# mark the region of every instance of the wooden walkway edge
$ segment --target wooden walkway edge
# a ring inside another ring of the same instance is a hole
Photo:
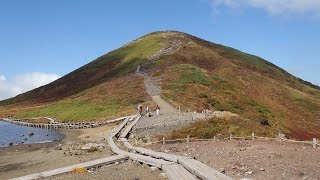
[[[132,128],[135,124],[141,117],[142,116],[137,116],[133,122],[124,129],[122,133],[120,133],[126,124],[130,121],[126,119],[123,123],[112,131],[108,137],[107,140],[111,149],[114,153],[126,155],[132,160],[147,164],[153,166],[160,168],[164,171],[168,178],[172,180],[196,180],[197,178],[191,173],[180,165],[174,162],[168,161],[161,159],[157,159],[149,156],[133,153],[132,153],[119,149],[114,142],[112,138],[119,134],[120,140],[125,140],[127,139],[123,137],[126,137]],[[132,145],[128,142],[122,141],[125,145],[130,146]]]
[[[117,161],[126,160],[128,159],[128,156],[124,155],[116,155],[105,158],[99,159],[86,162],[68,166],[56,169],[43,172],[20,177],[12,179],[13,180],[30,180],[39,179],[52,176],[63,174],[71,171],[75,168],[89,168],[98,166],[111,164],[117,162]]]
[[[166,160],[170,162],[175,162],[173,163],[175,164],[162,166],[162,168],[166,173],[171,180],[170,176],[172,175],[172,179],[177,179],[175,178],[180,177],[185,180],[185,176],[180,176],[182,175],[189,174],[190,176],[190,172],[194,175],[201,179],[216,180],[232,180],[232,178],[223,174],[216,170],[194,159],[193,159],[186,157],[175,155],[159,152],[153,151],[145,148],[132,146],[125,137],[127,137],[127,135],[135,124],[140,118],[137,118],[136,120],[126,127],[124,131],[121,134],[119,139],[120,139],[128,149],[139,153],[148,156],[150,156],[157,159],[162,159]],[[167,167],[172,167],[170,168]]]

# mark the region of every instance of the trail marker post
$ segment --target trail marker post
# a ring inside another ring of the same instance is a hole
[[[316,148],[317,146],[317,139],[315,138],[313,138],[313,148]]]

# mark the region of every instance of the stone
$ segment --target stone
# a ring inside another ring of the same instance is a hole
[[[62,146],[57,146],[59,147],[55,147],[54,150],[62,150]]]
[[[158,168],[153,166],[150,167],[150,168],[152,172],[154,172],[158,170]]]
[[[224,174],[226,173],[225,169],[224,168],[220,168],[220,172]]]
[[[142,166],[143,168],[147,168],[149,166],[145,163],[143,163]]]
[[[81,147],[82,150],[92,150],[90,149],[94,150],[92,149],[98,149],[96,150],[105,148],[105,144],[103,143],[88,143]]]
[[[164,178],[166,178],[167,177],[165,173],[160,173],[160,176]]]

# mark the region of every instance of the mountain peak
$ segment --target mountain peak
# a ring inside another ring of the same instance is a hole
[[[245,124],[249,126],[248,122],[256,124],[261,120],[267,120],[270,126],[262,127],[264,135],[276,134],[280,131],[298,138],[320,137],[319,131],[320,125],[316,123],[319,118],[320,100],[320,90],[308,83],[301,81],[277,66],[261,58],[227,47],[204,40],[182,32],[169,30],[171,31],[159,31],[148,34],[100,57],[84,66],[49,84],[0,103],[0,116],[13,115],[19,118],[41,116],[53,116],[61,120],[92,120],[134,113],[136,104],[141,103],[150,104],[150,98],[145,90],[143,78],[134,74],[138,66],[146,73],[159,80],[158,82],[162,89],[161,96],[176,107],[180,106],[184,110],[200,111],[205,108],[214,111],[229,111],[249,119]],[[229,131],[237,130],[246,130],[241,123]]]

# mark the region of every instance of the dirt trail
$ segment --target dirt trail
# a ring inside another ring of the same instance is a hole
[[[160,97],[160,93],[161,95],[161,88],[158,86],[157,81],[155,78],[149,76],[148,74],[141,71],[140,70],[140,65],[137,69],[136,74],[144,77],[144,82],[147,93],[149,94],[155,104],[158,104],[160,107],[161,108],[160,113],[169,113],[174,111],[176,109]]]
[[[160,97],[162,96],[151,96],[151,97],[153,101],[154,102],[160,106],[161,110],[160,109],[160,114],[163,113],[167,114],[172,112],[175,111],[175,108],[168,103],[164,100]]]

